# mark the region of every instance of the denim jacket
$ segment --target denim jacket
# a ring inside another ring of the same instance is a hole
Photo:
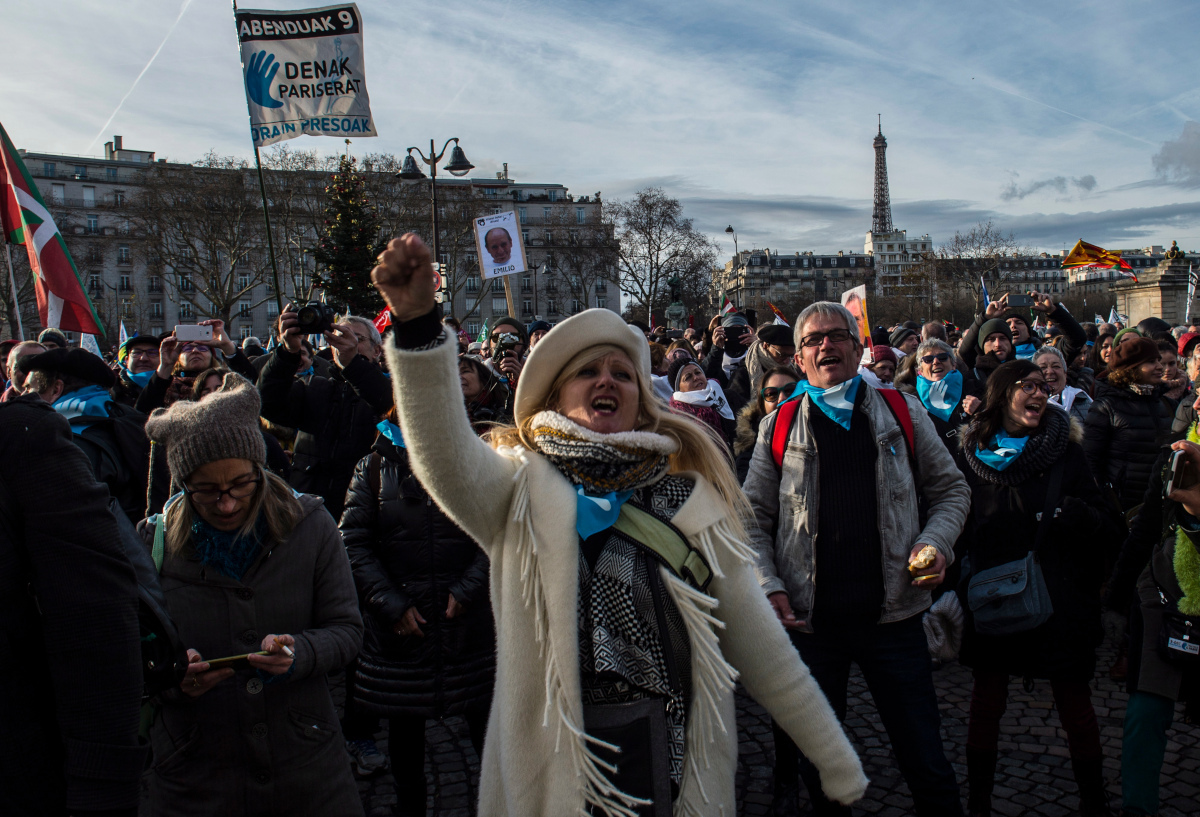
[[[863,413],[879,446],[875,481],[885,594],[880,623],[901,621],[924,611],[931,605],[931,590],[912,586],[907,560],[915,542],[934,545],[951,564],[954,559],[953,549],[970,509],[970,489],[915,395],[905,395],[915,434],[918,485],[910,466],[903,432],[884,400],[870,387],[856,411]],[[808,425],[808,396],[804,396],[788,436],[782,470],[774,464],[771,443],[778,411],[763,419],[744,489],[757,519],[749,534],[755,552],[760,583],[765,593],[786,592],[796,615],[810,633],[817,573],[813,549],[818,527],[820,459]],[[918,525],[917,490],[925,497],[928,517],[923,531]],[[825,464],[837,463],[838,452],[826,452]]]

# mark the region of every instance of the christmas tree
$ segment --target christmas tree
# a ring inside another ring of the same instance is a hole
[[[380,239],[380,221],[376,211],[366,195],[364,181],[357,169],[355,159],[344,155],[326,190],[328,198],[323,225],[314,255],[318,265],[315,284],[325,289],[327,301],[340,309],[349,309],[353,314],[371,316],[381,309],[383,303],[371,283],[370,273],[385,245]]]

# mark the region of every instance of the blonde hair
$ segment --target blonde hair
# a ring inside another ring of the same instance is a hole
[[[260,515],[265,516],[268,541],[262,544],[278,544],[287,539],[301,519],[303,511],[290,485],[279,476],[266,470],[258,463],[253,463],[255,475],[262,481],[251,500],[246,522],[238,532],[239,537],[253,534]],[[169,507],[159,524],[165,524],[164,539],[166,551],[173,555],[180,553],[190,541],[192,528],[196,514],[186,496]]]
[[[673,474],[690,471],[698,473],[713,486],[725,502],[728,518],[739,538],[745,535],[745,526],[754,515],[730,464],[728,455],[705,426],[690,417],[671,412],[653,392],[651,384],[635,366],[639,397],[639,409],[634,430],[656,433],[675,441],[678,450],[669,457],[668,473]],[[538,450],[533,438],[533,417],[543,410],[556,410],[563,387],[576,377],[583,368],[616,352],[628,359],[628,352],[614,344],[598,344],[582,351],[564,367],[541,402],[529,408],[525,417],[514,426],[500,426],[484,437],[494,447],[507,446]]]

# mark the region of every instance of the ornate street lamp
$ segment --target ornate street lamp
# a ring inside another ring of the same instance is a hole
[[[402,180],[415,180],[424,179],[425,175],[420,169],[412,155],[414,150],[430,170],[433,240],[434,257],[440,273],[441,256],[440,252],[438,210],[436,191],[436,180],[437,166],[444,156],[447,148],[452,142],[454,145],[444,169],[452,175],[462,177],[475,167],[467,159],[464,152],[458,144],[459,138],[453,138],[446,141],[440,152],[435,152],[435,142],[431,139],[428,157],[418,147],[410,147],[398,175]]]

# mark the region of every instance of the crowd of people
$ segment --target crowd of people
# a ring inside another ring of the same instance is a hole
[[[1028,292],[1029,308],[993,301],[962,331],[939,321],[876,328],[866,340],[844,306],[817,301],[787,324],[733,309],[686,330],[655,329],[596,308],[553,325],[503,318],[477,343],[436,306],[429,250],[411,234],[390,242],[371,275],[392,316],[388,333],[351,314],[311,337],[288,306],[266,350],[255,337],[235,344],[221,320],[207,320],[211,341],[135,335],[108,362],[46,328],[35,341],[3,343],[5,388],[0,400],[0,619],[4,628],[0,810],[11,815],[362,814],[357,779],[393,775],[398,816],[426,814],[425,731],[428,720],[462,715],[480,762],[480,815],[733,815],[736,761],[735,681],[765,708],[775,722],[774,814],[796,815],[805,789],[817,815],[848,815],[869,784],[844,728],[850,665],[860,668],[918,815],[964,815],[990,816],[1009,686],[1048,681],[1065,733],[1083,816],[1111,815],[1091,685],[1098,670],[1128,684],[1121,764],[1122,814],[1153,816],[1175,702],[1200,706],[1200,398],[1200,330],[1149,318],[1134,326],[1082,324],[1047,295]],[[964,780],[957,776],[943,744],[933,672],[954,660],[973,670]],[[1097,650],[1106,636],[1121,648],[1113,666],[1097,668]],[[340,717],[330,687],[340,675],[346,694]],[[374,741],[387,723],[387,753]]]

